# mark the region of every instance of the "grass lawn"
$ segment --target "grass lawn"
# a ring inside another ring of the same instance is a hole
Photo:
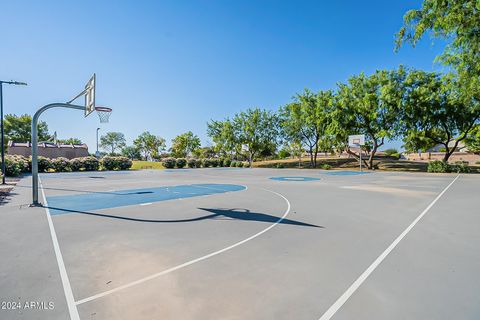
[[[131,170],[151,169],[165,169],[162,164],[161,162],[146,161],[142,161],[134,160],[132,165]]]

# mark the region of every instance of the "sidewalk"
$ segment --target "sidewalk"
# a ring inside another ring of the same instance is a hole
[[[27,207],[31,201],[31,176],[22,178],[12,191],[7,202],[0,205],[0,319],[69,319],[68,311],[48,225],[45,209]]]

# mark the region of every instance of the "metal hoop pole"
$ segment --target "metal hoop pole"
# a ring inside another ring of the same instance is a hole
[[[85,110],[85,106],[73,105],[65,103],[53,103],[44,106],[37,110],[32,119],[31,129],[32,145],[32,201],[33,199],[32,206],[39,206],[41,205],[38,200],[38,145],[38,138],[37,134],[38,120],[41,114],[45,111],[49,109],[58,107],[61,108],[67,108],[81,110]]]

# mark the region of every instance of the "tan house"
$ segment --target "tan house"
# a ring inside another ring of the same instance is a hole
[[[70,159],[80,157],[84,157],[89,155],[88,150],[88,146],[85,144],[78,145],[68,144],[57,144],[45,142],[38,144],[38,155],[44,157],[51,158],[64,157]],[[7,154],[12,155],[21,155],[27,157],[31,156],[31,142],[22,143],[9,141],[7,150]]]

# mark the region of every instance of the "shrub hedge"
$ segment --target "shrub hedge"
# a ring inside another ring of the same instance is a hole
[[[192,158],[191,158],[187,160],[187,164],[189,168],[196,168],[197,166],[197,160]]]
[[[184,158],[177,158],[176,161],[176,167],[179,168],[184,168],[186,166],[187,162],[188,161]]]
[[[121,156],[104,156],[100,161],[101,167],[105,170],[126,170],[130,169],[132,165],[132,161],[129,158]]]
[[[51,159],[42,156],[38,156],[38,172],[47,172],[50,170],[54,170],[55,172],[86,171],[95,171],[100,169],[100,163],[103,170],[128,170],[132,165],[132,161],[125,157],[105,157],[100,161],[92,156],[76,158],[70,160],[66,158],[62,157]],[[31,172],[31,157],[27,158],[19,155],[6,155],[5,159],[6,171],[6,176],[17,176],[21,173]]]
[[[174,158],[168,157],[170,158],[164,158],[162,161],[163,166],[166,168],[175,168],[176,163],[176,159]]]
[[[51,162],[51,168],[55,170],[55,172],[66,172],[71,171],[71,167],[69,159],[62,157],[57,157],[59,158],[52,159]]]

